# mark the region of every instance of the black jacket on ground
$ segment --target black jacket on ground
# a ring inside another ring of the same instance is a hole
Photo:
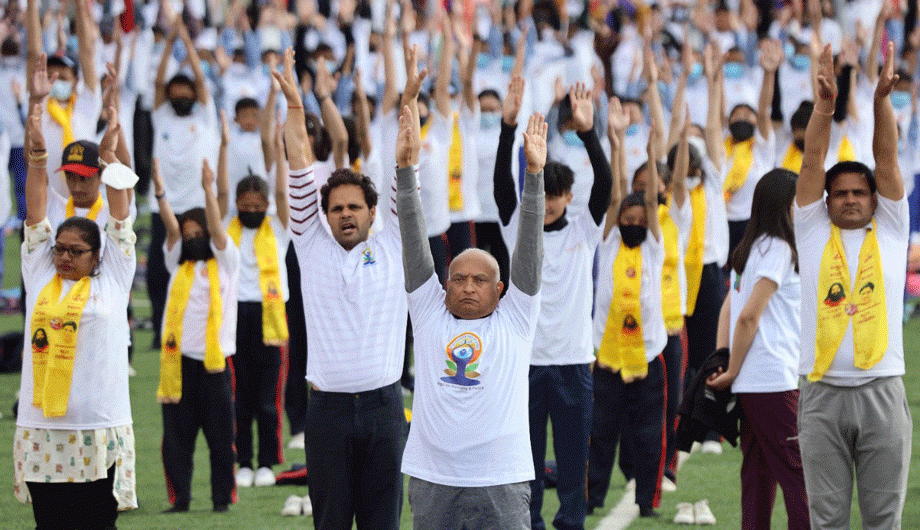
[[[686,391],[678,411],[679,419],[676,433],[678,450],[689,452],[694,441],[703,442],[710,431],[715,431],[727,440],[735,448],[739,434],[738,423],[740,416],[740,409],[737,404],[736,396],[729,390],[716,391],[706,385],[706,379],[720,368],[727,370],[729,359],[729,350],[723,347],[709,356]]]

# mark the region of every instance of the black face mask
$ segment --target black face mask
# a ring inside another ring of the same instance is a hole
[[[183,239],[182,244],[182,249],[180,262],[191,261],[204,261],[213,257],[213,253],[210,247],[210,242],[207,235],[188,239]]]
[[[644,242],[647,236],[647,227],[639,225],[620,225],[620,231],[622,240],[625,245],[630,248],[636,248]]]
[[[805,144],[805,140],[804,138],[800,138],[798,139],[794,139],[793,143],[796,146],[799,151],[804,151]]]
[[[420,116],[420,127],[424,127],[429,118],[429,116],[425,115],[427,116]]]
[[[737,121],[729,124],[729,130],[734,140],[739,142],[748,140],[753,136],[755,128],[753,123],[745,121]]]
[[[190,115],[195,102],[194,98],[177,98],[168,100],[177,115],[181,117],[185,117]]]
[[[241,211],[238,215],[241,224],[245,227],[251,229],[257,228],[261,226],[266,216],[266,212],[245,212]]]

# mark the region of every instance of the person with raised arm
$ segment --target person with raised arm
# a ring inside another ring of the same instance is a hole
[[[395,196],[385,205],[393,214],[380,232],[369,234],[376,213],[378,195],[370,178],[345,168],[336,170],[320,189],[315,178],[316,161],[307,133],[302,101],[294,74],[294,52],[288,48],[284,57],[284,73],[273,72],[289,105],[284,134],[289,163],[289,228],[300,268],[300,283],[310,347],[305,376],[311,388],[305,428],[309,490],[316,529],[349,530],[355,521],[359,530],[389,530],[398,528],[402,503],[402,476],[400,472],[406,428],[400,385],[408,310],[402,283],[403,273]],[[411,76],[405,91],[413,98],[426,72]],[[321,213],[328,219],[329,231],[319,222]],[[416,65],[414,48],[409,62]]]
[[[15,496],[22,502],[32,502],[37,529],[80,528],[114,528],[119,509],[136,508],[134,439],[128,384],[127,334],[124,319],[136,267],[135,238],[130,221],[128,191],[138,180],[131,170],[117,161],[118,122],[115,108],[109,108],[110,124],[100,143],[99,156],[105,165],[101,178],[107,190],[110,217],[105,228],[108,243],[103,246],[101,230],[95,221],[73,215],[54,229],[46,216],[49,155],[42,129],[43,104],[32,104],[27,124],[29,165],[26,186],[28,209],[21,255],[23,280],[26,287],[26,328],[17,425],[13,446]],[[33,87],[36,94],[47,93],[52,87],[46,76]]]
[[[542,176],[546,157],[546,122],[538,112],[530,118],[524,137],[526,173],[507,295],[499,300],[503,288],[495,259],[480,249],[469,249],[456,256],[451,264],[445,290],[435,273],[435,265],[428,243],[416,173],[421,142],[413,93],[402,109],[396,154],[399,205],[405,280],[414,332],[416,369],[415,418],[406,447],[402,469],[409,477],[408,493],[413,512],[413,528],[421,530],[450,527],[524,529],[532,527],[528,500],[534,475],[528,428],[528,368],[540,304],[543,239],[539,231],[545,211]]]
[[[902,319],[909,226],[908,207],[897,159],[897,127],[889,95],[899,78],[894,71],[894,45],[890,42],[874,95],[874,172],[860,162],[841,162],[823,171],[837,91],[830,45],[824,47],[818,69],[818,97],[806,131],[804,153],[793,209],[796,248],[805,250],[799,256],[801,284],[801,353],[798,372],[802,377],[798,422],[799,438],[812,529],[841,529],[850,527],[850,509],[854,479],[864,528],[899,528],[904,505],[911,448],[912,425],[902,380],[905,370]]]

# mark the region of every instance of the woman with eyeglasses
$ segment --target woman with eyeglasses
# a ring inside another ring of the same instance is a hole
[[[41,130],[42,100],[50,87],[47,76],[36,75],[26,133],[28,170],[26,186],[27,212],[24,242],[21,249],[22,273],[26,289],[26,323],[19,411],[14,442],[14,488],[17,499],[32,504],[37,529],[84,528],[114,528],[119,509],[136,508],[134,440],[128,382],[127,335],[122,328],[136,266],[135,237],[129,217],[128,191],[137,181],[136,174],[116,160],[119,126],[115,109],[109,106],[110,125],[99,146],[103,182],[106,186],[110,216],[105,229],[108,240],[104,246],[97,222],[76,216],[65,219],[54,233],[47,217],[48,176],[47,169],[48,154]]]

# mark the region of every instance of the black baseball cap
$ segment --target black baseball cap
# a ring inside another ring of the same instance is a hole
[[[57,171],[73,172],[84,177],[94,176],[100,172],[98,144],[85,140],[80,140],[69,144],[65,147],[62,157],[62,165]]]

